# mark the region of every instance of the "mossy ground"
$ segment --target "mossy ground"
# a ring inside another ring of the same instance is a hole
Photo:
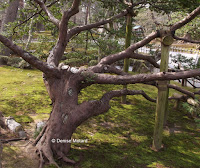
[[[76,167],[81,168],[169,168],[200,168],[200,131],[196,126],[195,122],[185,110],[181,109],[177,110],[173,109],[174,102],[169,103],[169,110],[168,127],[164,131],[163,143],[164,147],[160,152],[156,152],[151,149],[154,124],[155,104],[146,100],[141,96],[128,96],[129,105],[120,104],[120,98],[114,98],[110,103],[112,107],[107,113],[94,117],[90,119],[78,127],[72,139],[88,139],[88,143],[73,143],[68,157],[78,161]],[[22,123],[28,127],[30,123],[36,120],[42,120],[47,117],[51,110],[50,101],[46,92],[42,79],[42,73],[35,70],[24,70],[6,67],[0,67],[0,110],[6,116],[14,116],[18,122]],[[100,98],[106,91],[114,89],[120,89],[122,86],[108,85],[93,85],[81,91],[79,99],[79,103],[88,100]],[[12,147],[8,145],[4,146],[3,158],[7,163],[8,168],[22,167],[24,161],[24,168],[34,164],[27,165],[27,160],[19,158],[17,154],[21,148],[19,147]],[[154,98],[157,96],[157,89],[151,86],[140,84],[127,86],[131,89],[143,90],[150,96]],[[63,164],[62,168],[71,168],[75,166]],[[169,93],[173,94],[174,90]],[[46,166],[47,168],[52,166]]]

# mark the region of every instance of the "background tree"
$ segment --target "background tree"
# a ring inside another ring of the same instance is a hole
[[[169,31],[158,30],[150,34],[140,41],[133,44],[123,51],[104,57],[97,65],[86,68],[78,68],[71,67],[60,62],[64,54],[67,45],[72,38],[83,31],[87,31],[112,22],[115,19],[123,17],[128,14],[128,10],[123,10],[118,14],[111,17],[111,18],[95,22],[87,25],[77,26],[70,26],[70,18],[79,12],[80,0],[75,0],[71,3],[67,3],[66,7],[62,9],[62,15],[54,16],[52,9],[47,7],[51,1],[46,1],[34,0],[33,5],[38,8],[41,8],[58,30],[58,36],[55,45],[49,53],[46,63],[40,60],[29,52],[24,50],[2,34],[0,36],[0,41],[18,55],[30,64],[44,73],[44,81],[53,104],[52,111],[46,125],[36,139],[34,144],[40,157],[40,167],[42,167],[44,163],[48,162],[59,167],[55,161],[55,159],[61,159],[66,162],[75,163],[75,162],[67,157],[71,144],[69,143],[54,143],[58,139],[66,139],[70,140],[73,133],[79,125],[91,117],[102,114],[108,111],[110,107],[109,103],[112,98],[124,95],[142,95],[147,99],[155,102],[155,100],[151,98],[142,90],[113,90],[104,94],[100,100],[92,100],[80,103],[78,101],[79,97],[78,96],[82,89],[94,84],[112,84],[119,85],[154,82],[157,80],[171,80],[196,76],[200,75],[200,70],[198,69],[175,73],[169,72],[150,74],[130,75],[112,66],[114,62],[128,58],[139,59],[148,61],[156,67],[160,67],[151,57],[134,52],[139,48],[142,47],[157,38],[163,37],[167,34],[174,35],[175,31],[188,23],[200,14],[200,7],[198,7],[193,11],[184,19],[171,26]],[[135,7],[133,2],[131,9]]]
[[[2,21],[1,32],[8,33],[9,38],[12,39],[12,35],[10,35],[7,31],[8,24],[13,22],[15,21],[17,17],[18,9],[20,2],[20,0],[11,0],[13,1],[8,1],[8,6],[5,11],[5,14]],[[10,55],[10,51],[12,51],[7,48],[5,48],[3,49],[1,54],[4,55]]]

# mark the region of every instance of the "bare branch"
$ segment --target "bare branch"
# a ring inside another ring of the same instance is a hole
[[[114,90],[106,93],[102,96],[101,101],[106,102],[104,101],[109,101],[114,97],[119,97],[125,95],[141,95],[146,99],[152,102],[156,102],[156,99],[153,99],[148,96],[143,90],[128,90],[125,89],[121,90]]]
[[[39,5],[47,15],[53,24],[54,23],[58,28],[59,26],[60,21],[56,18],[55,18],[51,12],[49,11],[47,7],[44,3],[45,2],[43,2],[39,0],[34,0],[35,2],[39,4]]]
[[[182,88],[175,85],[169,84],[168,83],[168,88],[171,88],[176,90],[189,96],[190,97],[195,98],[195,94]]]
[[[111,64],[115,62],[126,58],[130,58],[142,60],[145,60],[152,64],[154,67],[158,68],[160,67],[156,62],[151,56],[148,56],[136,53],[130,52],[129,49],[126,50],[119,53],[108,56],[104,58],[100,61],[100,64]]]
[[[117,75],[99,74],[91,73],[89,77],[94,78],[94,83],[103,84],[120,84],[124,85],[127,84],[144,83],[157,80],[174,80],[183,78],[187,78],[191,77],[198,76],[200,75],[200,69],[194,69],[196,70],[191,70],[179,72],[163,72],[151,74],[146,74],[130,75],[120,76],[122,75],[116,76]]]
[[[142,47],[147,44],[154,39],[158,37],[159,37],[159,33],[158,32],[154,32],[152,33],[148,36],[142,40],[136,43],[131,45],[130,47],[123,51],[116,54],[113,54],[103,58],[99,63],[100,64],[111,64],[119,60],[126,58],[141,59],[149,61],[151,64],[158,68],[159,68],[159,66],[154,59],[149,56],[147,56],[140,54],[132,53],[136,50],[141,47]]]
[[[169,29],[173,32],[178,29],[182,27],[188,23],[192,20],[197,16],[200,14],[200,6],[197,8],[186,17],[182,20],[175,24]]]
[[[111,73],[119,75],[129,75],[129,73],[127,73],[121,70],[116,68],[116,67],[112,65],[108,65],[98,64],[98,65],[90,67],[86,70],[91,71],[95,73]]]
[[[84,121],[83,119],[87,119],[92,116],[94,116],[105,113],[106,112],[110,109],[110,105],[109,104],[110,100],[114,97],[119,97],[123,95],[141,95],[146,99],[152,102],[156,102],[156,100],[151,98],[142,90],[114,90],[109,92],[108,92],[104,94],[100,100],[94,100],[86,102],[84,102],[79,106],[81,110],[80,109],[81,113],[78,115],[81,120]],[[82,115],[86,113],[88,114],[86,115]],[[85,111],[85,113],[81,112],[84,111]],[[82,110],[85,109],[87,110]]]
[[[13,43],[12,41],[8,39],[4,36],[0,34],[0,41],[6,46],[21,57],[30,64],[43,72],[49,76],[53,76],[54,75],[58,77],[59,77],[59,73],[57,69],[51,67],[34,56],[26,51],[25,51],[20,47]]]
[[[178,37],[175,35],[172,37],[177,40],[181,40],[187,42],[193,43],[200,44],[200,41],[197,41],[184,38]]]
[[[12,139],[0,139],[0,140],[2,143],[6,143],[10,142],[15,141],[27,140],[27,138],[14,138]]]
[[[147,36],[142,40],[132,45],[128,48],[129,50],[134,51],[139,48],[142,47],[150,42],[156,38],[160,37],[159,36],[159,33],[157,32],[153,32]]]

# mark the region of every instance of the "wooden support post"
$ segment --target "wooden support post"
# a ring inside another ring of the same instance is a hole
[[[130,14],[127,15],[126,31],[126,35],[125,48],[128,48],[130,45],[131,41],[132,25],[132,15]],[[124,69],[123,67],[124,72],[128,72],[129,68],[129,60],[130,59],[126,58],[124,60]],[[121,102],[125,104],[126,102],[126,95],[124,95],[123,97],[122,95]],[[123,85],[123,89],[127,89],[127,85]]]
[[[168,100],[169,90],[167,86],[167,84],[170,82],[168,81],[158,81],[158,93],[156,109],[155,122],[154,133],[153,140],[153,144],[152,148],[157,151],[161,149],[162,147],[162,142],[163,126],[165,121],[166,123],[167,115]],[[164,72],[168,71],[169,54],[170,46],[173,42],[173,39],[171,35],[167,35],[162,38],[161,45],[161,57],[160,72]]]

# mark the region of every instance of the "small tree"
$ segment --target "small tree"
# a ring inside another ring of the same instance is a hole
[[[105,93],[100,100],[96,100],[88,101],[78,104],[78,96],[81,90],[93,84],[111,84],[120,85],[142,83],[154,82],[157,80],[171,80],[196,76],[200,75],[200,69],[174,73],[170,72],[164,72],[152,74],[148,74],[130,75],[112,66],[114,62],[127,58],[139,59],[149,61],[154,67],[159,67],[152,57],[139,54],[135,52],[138,48],[142,47],[157,38],[159,38],[165,35],[165,31],[159,30],[150,34],[140,41],[133,44],[124,51],[104,57],[97,65],[90,67],[77,69],[59,64],[69,41],[76,35],[83,31],[92,29],[111,22],[115,19],[126,16],[132,8],[144,3],[144,1],[130,5],[129,10],[123,10],[118,14],[110,18],[90,24],[81,26],[76,26],[70,29],[68,28],[70,18],[79,12],[79,7],[81,0],[74,0],[69,9],[64,9],[60,20],[53,15],[45,3],[47,1],[33,0],[46,14],[51,22],[58,28],[59,32],[57,41],[54,47],[49,53],[46,63],[40,60],[27,51],[24,50],[20,47],[4,36],[0,34],[0,41],[30,64],[44,73],[44,82],[47,88],[50,97],[53,103],[52,111],[46,125],[36,139],[34,144],[40,157],[40,168],[47,160],[51,164],[58,166],[54,159],[59,158],[66,162],[75,163],[74,161],[66,157],[70,149],[71,143],[54,143],[56,139],[71,139],[71,136],[78,126],[89,118],[95,116],[102,114],[108,111],[110,107],[109,102],[113,97],[118,97],[124,95],[143,95],[148,101],[156,101],[151,98],[142,90],[115,90]],[[169,31],[173,36],[175,31],[183,26],[200,14],[200,7],[198,7],[184,19],[171,26]],[[113,73],[116,75],[111,75],[107,73]]]

